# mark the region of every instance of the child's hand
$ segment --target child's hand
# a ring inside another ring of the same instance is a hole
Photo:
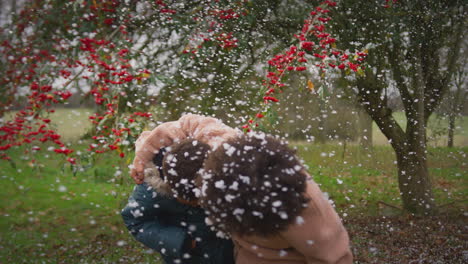
[[[142,184],[144,179],[144,163],[138,156],[134,158],[133,165],[133,166],[131,170],[131,176],[134,180],[136,184]]]

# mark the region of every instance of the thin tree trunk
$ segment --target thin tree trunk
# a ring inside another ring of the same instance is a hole
[[[450,113],[449,118],[448,136],[448,140],[447,147],[453,147],[454,145],[454,139],[455,121],[455,113]]]
[[[323,116],[326,112],[324,99],[320,99],[318,100],[319,110],[319,115],[318,122],[319,120],[318,129],[318,134],[317,141],[320,143],[325,143],[328,139],[326,131],[327,131],[326,126],[327,120],[324,120],[327,118]]]
[[[5,20],[4,15],[4,5],[3,0],[0,0],[0,26],[3,26],[5,23],[4,18]]]
[[[11,21],[14,21],[16,15],[16,11],[17,7],[16,4],[16,0],[11,0],[10,2],[11,6],[10,4],[11,8],[10,11]]]
[[[465,101],[466,93],[462,96],[462,89],[464,82],[465,78],[465,74],[462,69],[457,72],[456,83],[456,85],[455,83],[457,89],[455,93],[453,94],[453,98],[449,98],[454,101],[452,101],[451,109],[449,111],[449,118],[448,137],[448,141],[447,146],[449,147],[453,147],[454,145],[454,135],[455,125],[457,114],[461,111],[463,102]],[[463,64],[464,65],[467,63]]]

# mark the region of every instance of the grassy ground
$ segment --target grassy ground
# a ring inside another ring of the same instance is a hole
[[[127,160],[122,160],[114,155],[99,156],[85,169],[74,174],[70,168],[53,153],[42,152],[33,157],[22,156],[20,148],[12,153],[13,160],[18,161],[16,169],[4,161],[0,161],[0,214],[0,263],[159,263],[157,254],[139,244],[127,233],[119,214],[134,186],[125,168]],[[468,192],[467,154],[468,148],[430,148],[428,155],[430,171],[440,215],[432,218],[418,218],[402,214],[397,208],[401,206],[396,179],[395,157],[391,148],[386,144],[375,146],[371,152],[367,152],[354,145],[307,144],[299,143],[295,145],[313,177],[330,196],[350,233],[356,263],[408,263],[425,258],[435,263],[466,263],[468,246],[466,235],[466,199]],[[62,109],[55,113],[57,128],[68,141],[76,141],[89,125],[87,118],[89,109],[70,110]],[[460,125],[458,137],[467,138],[468,123],[466,117]],[[374,141],[387,142],[375,130]],[[33,165],[29,162],[34,157],[39,165]],[[403,120],[401,115],[396,119]]]
[[[142,247],[127,232],[121,220],[119,213],[131,191],[133,185],[125,171],[121,171],[119,166],[125,167],[124,161],[115,156],[100,156],[89,169],[73,174],[69,166],[58,160],[55,154],[48,155],[39,154],[35,157],[42,166],[32,166],[25,157],[21,157],[19,149],[12,157],[16,160],[21,160],[16,169],[4,162],[0,163],[0,183],[3,187],[0,193],[0,263],[159,263],[157,254]],[[385,251],[388,245],[383,243],[387,238],[376,240],[377,235],[385,234],[379,231],[383,223],[404,217],[399,210],[382,203],[400,207],[400,201],[396,182],[393,152],[388,146],[375,147],[370,154],[354,146],[348,147],[343,154],[343,146],[333,145],[297,145],[300,155],[308,166],[311,174],[334,201],[337,209],[344,220],[353,240],[353,249],[358,263],[385,263],[394,251]],[[449,213],[451,219],[466,220],[464,213],[467,206],[461,202],[467,197],[468,180],[466,157],[468,149],[457,148],[453,149],[438,148],[430,149],[429,158],[430,169],[435,188],[438,205],[451,204],[440,208],[441,212]],[[447,245],[467,248],[466,239],[458,239],[450,234],[445,236],[451,239]],[[400,229],[395,223],[391,224],[397,230],[405,230],[405,220]],[[368,226],[368,219],[372,219],[373,226]],[[461,232],[455,224],[454,233]],[[364,230],[376,230],[374,235]],[[436,229],[430,234],[438,234]],[[403,250],[406,246],[398,245]],[[411,229],[404,231],[411,233]]]
[[[32,167],[27,162],[19,163],[16,169],[5,163],[0,163],[0,183],[3,188],[0,194],[0,228],[1,232],[0,243],[0,263],[133,263],[144,262],[153,264],[158,257],[145,249],[131,239],[122,223],[119,212],[132,189],[132,184],[129,179],[115,176],[118,169],[110,164],[119,164],[120,160],[114,157],[102,156],[96,162],[96,166],[83,172],[79,172],[74,176],[68,165],[56,160],[56,156],[53,153],[51,157],[37,155],[38,163],[44,165],[39,167]],[[114,183],[119,180],[119,184]]]
[[[389,209],[385,204],[395,205],[400,208],[401,202],[396,177],[397,173],[395,156],[393,150],[387,146],[375,146],[372,151],[366,151],[356,146],[323,145],[317,144],[306,145],[302,144],[297,146],[300,155],[309,167],[309,171],[316,181],[320,183],[323,191],[328,192],[340,212],[354,215],[359,212],[371,215],[375,215]],[[434,187],[435,196],[438,204],[444,204],[465,199],[468,194],[468,176],[466,158],[467,148],[454,149],[440,148],[430,148],[429,155],[429,169]]]
[[[49,117],[52,121],[51,126],[57,129],[57,132],[66,140],[71,141],[75,141],[79,139],[82,135],[86,133],[89,128],[91,127],[91,123],[89,121],[89,116],[92,115],[93,111],[92,109],[85,108],[67,109],[61,108],[57,108],[55,113],[51,113]],[[4,120],[11,120],[14,116],[16,112],[12,111],[5,115]]]
[[[93,111],[92,109],[80,108],[78,109],[57,109],[55,113],[51,114],[52,125],[55,126],[64,139],[75,141],[91,127],[88,118]],[[447,143],[447,139],[446,132],[441,134],[439,133],[448,127],[448,120],[434,115],[432,115],[429,121],[428,128],[428,144],[431,146],[445,146]],[[456,120],[456,125],[454,141],[455,146],[464,147],[468,146],[468,117],[464,117]],[[373,122],[373,145],[389,145],[388,140],[382,133],[376,124]],[[393,115],[398,123],[404,128],[406,125],[406,119],[403,112],[395,112]],[[9,120],[15,114],[14,110],[5,116],[5,120]]]

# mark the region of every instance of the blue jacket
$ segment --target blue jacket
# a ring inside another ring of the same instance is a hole
[[[233,245],[231,240],[222,239],[217,237],[215,233],[205,224],[205,214],[203,209],[180,203],[173,197],[156,192],[154,189],[145,183],[136,186],[133,193],[129,199],[128,203],[121,213],[125,224],[130,232],[138,241],[160,253],[166,264],[180,263],[187,264],[234,264],[233,253]],[[191,243],[193,239],[197,240],[195,249],[191,249]]]

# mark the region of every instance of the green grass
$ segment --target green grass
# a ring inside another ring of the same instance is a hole
[[[74,175],[70,167],[57,160],[58,156],[53,154],[49,157],[39,155],[35,157],[42,166],[30,166],[27,159],[17,163],[16,170],[3,160],[0,164],[0,183],[3,188],[0,194],[0,228],[2,236],[0,238],[0,263],[118,263],[159,263],[157,254],[146,249],[128,234],[119,214],[133,188],[133,184],[127,175],[115,176],[118,166],[120,159],[109,155],[101,156],[92,168]],[[12,155],[13,159],[20,159],[19,151]]]
[[[401,207],[397,178],[396,158],[390,146],[375,146],[372,151],[368,152],[356,146],[344,146],[324,144],[306,144],[297,145],[299,154],[309,167],[309,171],[314,180],[320,184],[323,191],[328,193],[336,205],[338,212],[350,215],[362,214],[367,215],[378,215],[388,208],[385,204]],[[468,176],[466,158],[468,148],[429,148],[428,161],[430,174],[434,187],[434,193],[438,206],[453,202],[459,204],[468,196]]]
[[[89,168],[73,173],[69,164],[65,164],[61,158],[52,152],[48,152],[44,151],[30,156],[23,156],[21,149],[14,149],[9,153],[16,162],[16,169],[5,161],[0,161],[0,184],[3,188],[0,194],[0,263],[159,263],[157,254],[148,250],[138,243],[128,234],[119,214],[133,188],[127,169],[123,169],[119,175],[120,168],[125,168],[132,157],[123,160],[112,154],[99,156],[87,161],[83,156],[82,160]],[[342,217],[385,215],[399,213],[382,203],[401,207],[396,175],[397,175],[394,152],[388,145],[377,145],[369,153],[354,145],[313,144],[297,143],[296,147],[316,182],[320,184],[323,191],[328,193]],[[468,148],[429,148],[428,161],[437,205],[447,205],[441,209],[466,210],[466,205],[462,202],[468,196],[468,178],[466,157]],[[59,131],[66,133],[65,138],[75,142],[85,130],[85,124],[89,110],[79,110],[79,115],[63,108],[56,113]],[[31,158],[37,161],[34,165],[30,162]],[[77,150],[85,147],[75,145]]]
[[[156,253],[149,252],[128,234],[119,214],[134,185],[125,170],[121,175],[116,174],[120,166],[125,167],[127,160],[122,160],[114,155],[98,156],[89,169],[74,174],[68,164],[64,164],[54,153],[49,156],[40,153],[33,157],[23,157],[18,148],[12,155],[13,159],[18,161],[16,169],[3,160],[0,164],[0,183],[3,187],[0,197],[0,263],[76,263],[80,261],[87,263],[112,263],[121,262],[158,263]],[[370,152],[366,152],[356,146],[346,146],[346,152],[343,146],[323,144],[298,144],[297,146],[300,155],[308,166],[310,173],[334,202],[339,213],[345,217],[397,214],[379,202],[401,206],[397,185],[393,150],[387,146],[377,146]],[[464,206],[461,202],[468,194],[466,163],[467,148],[431,148],[428,155],[431,175],[434,185],[434,192],[439,205],[454,202],[449,208],[457,210],[464,210]],[[32,158],[37,160],[35,167],[28,161]]]
[[[79,139],[82,135],[86,133],[91,126],[91,122],[90,122],[88,117],[93,113],[93,109],[83,108],[70,109],[62,108],[58,108],[55,112],[50,114],[49,116],[52,121],[50,124],[52,127],[56,128],[58,133],[67,141],[75,141]],[[4,120],[11,120],[17,112],[11,111],[5,115]]]

